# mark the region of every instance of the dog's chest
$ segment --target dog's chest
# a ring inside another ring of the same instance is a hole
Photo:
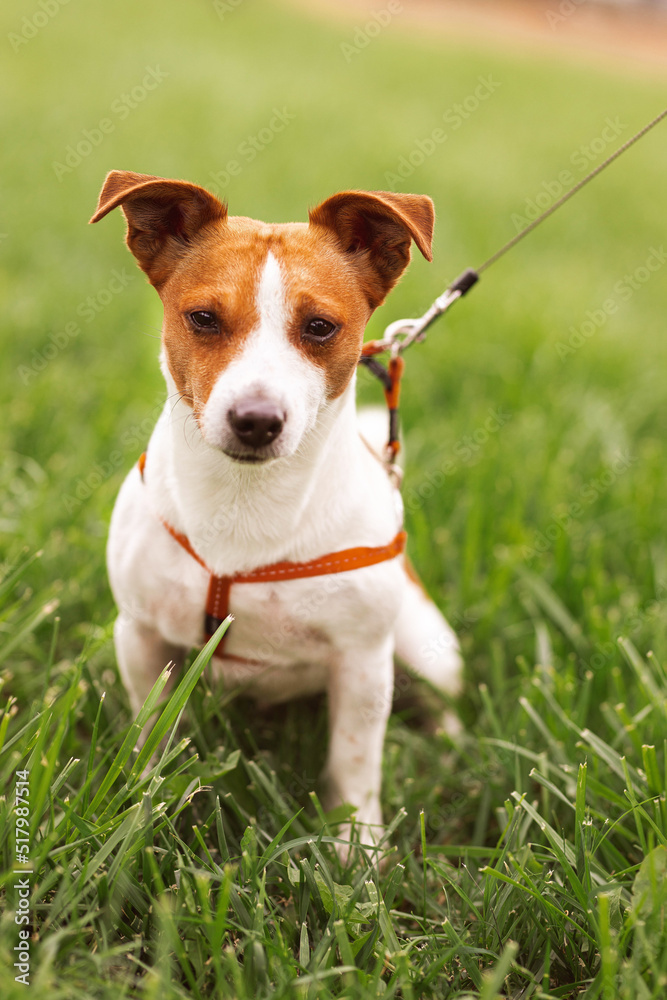
[[[214,657],[211,663],[214,673],[231,686],[241,685],[256,697],[271,701],[281,700],[323,689],[341,651],[350,646],[364,645],[367,636],[386,631],[396,613],[403,574],[396,563],[385,563],[347,572],[271,583],[233,583],[229,594],[229,611],[234,618],[224,641],[222,657]],[[178,574],[182,587],[171,588],[172,607],[162,606],[162,631],[166,632],[178,623],[179,636],[172,632],[172,640],[185,646],[201,644],[204,629],[206,581],[197,572],[197,579],[186,582],[188,572],[201,567],[189,565],[187,553],[178,553]]]
[[[224,643],[223,657],[215,657],[212,662],[213,672],[231,686],[241,685],[255,696],[268,701],[277,701],[320,690],[326,686],[326,679],[336,655],[335,645],[326,622],[317,612],[317,588],[305,588],[302,581],[292,581],[279,584],[236,584],[230,596],[230,612],[235,616]]]
[[[227,651],[250,657],[264,663],[278,664],[327,659],[331,652],[332,644],[326,616],[321,613],[328,593],[324,585],[326,580],[312,581],[295,580],[272,584],[235,584],[231,587],[229,610],[235,616],[225,647]]]

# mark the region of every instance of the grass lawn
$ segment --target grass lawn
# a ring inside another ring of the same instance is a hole
[[[657,1000],[667,992],[667,676],[667,546],[664,509],[667,339],[664,334],[667,125],[661,126],[485,275],[480,284],[408,358],[403,411],[407,464],[404,492],[412,560],[460,634],[467,667],[460,738],[429,732],[413,694],[437,708],[435,696],[408,682],[390,722],[385,749],[383,802],[388,831],[383,849],[342,868],[316,795],[326,736],[326,705],[310,700],[267,713],[211,689],[196,658],[156,724],[154,740],[173,730],[171,747],[146,778],[132,748],[136,732],[116,670],[110,632],[114,613],[103,560],[108,518],[122,478],[143,449],[164,397],[157,364],[160,305],[122,244],[119,212],[95,228],[86,225],[107,169],[120,168],[198,181],[229,198],[231,212],[274,221],[305,220],[308,206],[345,187],[425,192],[434,198],[438,218],[433,265],[416,257],[406,278],[370,323],[370,337],[398,317],[419,314],[465,266],[480,264],[564,184],[573,183],[663,108],[665,81],[541,52],[533,54],[412,33],[399,15],[364,47],[344,20],[332,25],[258,0],[217,3],[20,4],[11,0],[2,9],[1,379],[0,768],[0,992],[4,1000],[137,997],[562,998]],[[15,858],[28,825],[31,867],[23,897]],[[30,950],[29,986],[15,980],[17,947]],[[361,399],[378,401],[378,387],[362,372]],[[15,804],[15,788],[29,789],[28,817]]]

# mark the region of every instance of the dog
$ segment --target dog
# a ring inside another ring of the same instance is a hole
[[[376,844],[382,832],[381,769],[385,729],[392,702],[395,652],[411,671],[453,698],[460,690],[461,659],[455,634],[415,577],[405,557],[401,497],[378,453],[376,413],[356,415],[355,380],[366,323],[408,266],[412,241],[430,261],[434,207],[427,196],[351,190],[334,194],[309,212],[309,223],[270,224],[228,215],[226,205],[194,183],[114,170],[106,178],[92,223],[119,206],[127,219],[127,244],[165,306],[160,361],[168,396],[141,462],[123,482],[111,519],[107,555],[110,585],[119,610],[113,634],[120,673],[135,715],[168,661],[178,666],[230,610],[234,621],[210,663],[215,676],[267,704],[326,690],[328,702],[329,738],[325,770],[326,805],[352,804],[361,841]],[[350,839],[350,824],[341,830],[341,844]]]

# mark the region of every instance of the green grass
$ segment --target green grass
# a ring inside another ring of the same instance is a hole
[[[67,4],[15,52],[9,38],[35,10],[11,1],[2,8],[2,321],[0,676],[2,687],[0,845],[0,991],[6,1000],[25,995],[15,976],[14,782],[17,770],[29,769],[33,929],[30,994],[36,1000],[133,997],[513,997],[662,998],[667,988],[666,630],[667,558],[664,518],[667,270],[660,268],[628,295],[626,281],[664,240],[666,135],[664,124],[496,266],[409,357],[403,404],[407,462],[405,497],[412,559],[461,636],[466,662],[462,736],[453,742],[425,726],[411,683],[390,723],[385,750],[383,800],[388,833],[382,849],[341,867],[317,795],[327,727],[323,701],[297,702],[266,714],[210,688],[198,657],[156,724],[154,743],[171,731],[170,747],[147,775],[131,750],[136,732],[115,668],[103,550],[110,511],[123,475],[143,450],[163,394],[158,366],[159,303],[122,245],[120,216],[86,227],[106,170],[125,168],[208,183],[284,107],[295,117],[224,190],[232,212],[277,221],[305,218],[308,206],[345,187],[384,188],[396,166],[439,126],[449,134],[402,186],[434,197],[438,218],[434,265],[419,260],[369,326],[373,337],[391,320],[420,312],[464,266],[479,264],[516,231],[512,218],[564,169],[580,180],[577,151],[603,134],[606,118],[620,119],[619,136],[590,160],[591,167],[663,107],[663,82],[544,53],[534,55],[410,34],[401,17],[347,63],[340,46],[353,40],[355,24],[327,24],[249,0],[219,18],[212,4]],[[53,166],[106,116],[115,126],[77,167],[58,180]],[[474,92],[481,75],[499,84],[459,128],[443,124],[443,114]],[[169,75],[124,118],[112,108],[145,77],[149,66]],[[123,291],[106,294],[114,269],[129,276]],[[360,397],[376,401],[378,388],[362,374]],[[590,319],[593,335],[568,341]]]

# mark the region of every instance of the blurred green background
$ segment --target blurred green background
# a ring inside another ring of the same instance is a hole
[[[167,893],[155,888],[139,833],[103,865],[98,850],[115,826],[62,832],[62,795],[88,800],[112,761],[131,716],[115,668],[110,632],[114,611],[103,560],[108,521],[118,486],[143,449],[165,396],[158,363],[161,305],[124,246],[121,213],[88,227],[106,171],[115,168],[193,180],[229,199],[230,212],[276,222],[306,220],[308,209],[339,189],[395,189],[430,194],[438,213],[432,265],[419,257],[368,327],[373,338],[396,318],[420,314],[465,266],[478,266],[534,215],[664,108],[664,68],[500,37],[460,35],[447,24],[417,24],[395,4],[382,6],[384,25],[360,8],[329,19],[315,3],[299,8],[262,1],[9,3],[2,6],[0,256],[1,287],[0,686],[12,697],[0,733],[13,739],[3,775],[40,750],[40,862],[54,891],[34,896],[44,930],[42,998],[89,995],[116,995],[121,978],[133,996],[135,961],[155,962],[159,980],[145,979],[147,996],[162,996],[171,972],[162,936],[172,899],[179,983],[209,982],[208,917],[193,918],[187,877],[171,897],[176,869],[219,885],[207,858],[233,863],[234,890],[261,922],[263,944],[247,918],[228,940],[217,974],[235,996],[295,995],[268,987],[267,955],[288,978],[337,960],[326,907],[289,881],[282,860],[269,866],[268,903],[259,855],[292,813],[305,806],[303,853],[319,823],[308,799],[325,739],[325,710],[288,706],[281,722],[234,703],[223,722],[204,682],[194,693],[186,727],[201,758],[176,765],[160,789],[172,825],[154,834]],[[520,943],[512,975],[538,995],[570,996],[594,978],[591,997],[624,974],[624,1000],[634,1000],[638,977],[651,979],[654,999],[665,986],[664,918],[655,918],[646,939],[633,938],[632,891],[640,860],[667,837],[664,774],[641,772],[642,748],[664,740],[667,571],[665,528],[667,124],[663,124],[486,273],[478,286],[409,355],[403,393],[407,523],[412,561],[461,636],[467,671],[459,741],[429,735],[405,708],[391,719],[386,745],[383,802],[388,820],[404,808],[408,818],[395,836],[407,873],[377,889],[395,901],[391,921],[357,953],[359,997],[391,979],[396,996],[476,996],[496,997],[477,967],[501,961],[498,989],[511,960],[499,958],[510,938]],[[564,870],[548,836],[513,806],[524,793],[577,849],[577,876]],[[603,901],[627,921],[616,952],[604,936]],[[210,792],[189,800],[190,777],[223,796],[227,847]],[[627,820],[627,788],[637,800],[663,793],[649,826],[643,805]],[[504,883],[507,844],[517,850],[515,895]],[[380,403],[379,387],[361,371],[360,399]],[[0,927],[6,957],[16,938],[10,915]],[[59,777],[67,759],[89,760],[85,783],[81,770]],[[1,833],[4,870],[12,868],[7,819]],[[357,878],[328,853],[337,883]],[[276,810],[261,788],[275,788],[289,805]],[[420,809],[431,854],[421,867]],[[95,881],[74,883],[91,858]],[[591,776],[585,795],[579,766],[588,757]],[[664,915],[664,894],[646,905]],[[620,636],[639,650],[622,655]],[[243,991],[237,958],[245,947]],[[13,578],[12,568],[42,552]],[[131,889],[134,909],[120,911]]]

